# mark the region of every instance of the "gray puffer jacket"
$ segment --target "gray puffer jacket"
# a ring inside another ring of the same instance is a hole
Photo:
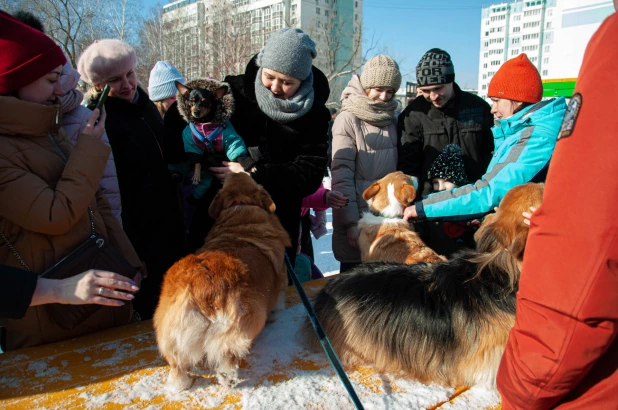
[[[332,176],[332,189],[340,192],[349,199],[349,204],[341,209],[333,209],[333,229],[332,246],[335,258],[341,262],[353,263],[360,262],[360,251],[350,246],[347,239],[347,228],[356,225],[363,212],[367,210],[367,205],[362,196],[365,189],[378,180],[390,173],[396,171],[397,165],[397,127],[395,118],[391,124],[385,127],[377,127],[359,119],[349,111],[342,111],[337,117],[333,125],[332,160],[331,168]],[[351,93],[366,95],[357,76],[353,76],[348,85],[342,93],[342,102]]]

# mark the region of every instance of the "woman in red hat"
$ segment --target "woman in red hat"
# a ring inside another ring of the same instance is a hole
[[[94,111],[74,148],[60,127],[61,109],[58,98],[63,92],[59,79],[65,59],[63,52],[50,38],[16,20],[4,12],[0,12],[0,139],[0,261],[3,284],[0,288],[0,319],[7,330],[5,349],[9,350],[48,343],[127,323],[132,319],[132,295],[138,288],[133,281],[109,272],[89,271],[65,280],[38,279],[38,275],[57,263],[90,235],[91,227],[88,208],[92,209],[95,231],[109,239],[111,243],[136,270],[142,266],[140,261],[101,192],[98,184],[112,149],[99,140],[104,129],[105,112],[95,126],[99,111]],[[70,330],[59,327],[50,318],[47,311],[39,305],[44,303],[83,304],[91,303],[104,305],[79,325]]]
[[[428,196],[406,208],[404,218],[413,218],[433,220],[447,218],[452,221],[476,219],[493,210],[499,203],[508,190],[515,186],[529,182],[542,181],[555,147],[562,120],[566,110],[566,103],[563,97],[541,101],[543,90],[540,76],[535,66],[530,62],[524,53],[503,64],[490,82],[488,94],[492,101],[492,113],[496,122],[492,130],[495,148],[492,159],[484,175],[476,182]]]

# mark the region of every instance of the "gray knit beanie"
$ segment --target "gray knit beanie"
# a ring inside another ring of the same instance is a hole
[[[314,41],[306,34],[301,30],[297,28],[284,28],[271,35],[266,44],[259,53],[256,61],[258,66],[276,71],[296,78],[302,81],[306,79],[311,72],[312,66],[312,61],[317,55]]]
[[[419,62],[416,68],[416,75],[418,86],[428,86],[452,83],[455,79],[454,67],[450,56],[446,51],[436,48],[434,48],[425,53]]]
[[[386,55],[376,55],[367,61],[360,77],[361,86],[366,90],[371,88],[386,87],[390,87],[397,91],[401,84],[401,75],[398,64],[390,57]]]

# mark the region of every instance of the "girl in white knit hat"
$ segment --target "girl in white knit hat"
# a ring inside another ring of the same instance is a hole
[[[175,83],[177,81],[183,85],[188,81],[174,65],[166,61],[158,61],[151,71],[148,86],[148,90],[149,96],[156,106],[162,118],[164,118],[166,113],[170,107],[176,100],[177,91]]]
[[[342,108],[333,125],[332,158],[331,168],[332,178],[332,188],[342,193],[349,201],[348,206],[338,209],[333,209],[333,250],[335,258],[341,263],[340,272],[346,271],[361,262],[358,246],[359,233],[357,224],[363,212],[368,210],[366,202],[362,197],[363,191],[373,183],[390,173],[396,171],[397,161],[397,121],[396,110],[398,105],[394,97],[401,84],[401,76],[398,65],[390,56],[378,55],[367,61],[360,76],[354,75],[343,92],[341,98]]]

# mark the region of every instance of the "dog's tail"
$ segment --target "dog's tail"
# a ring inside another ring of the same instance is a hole
[[[242,289],[239,285],[242,276],[247,274],[247,266],[228,253],[216,250],[209,250],[197,255],[191,255],[193,260],[191,264],[194,268],[194,272],[187,272],[193,276],[189,281],[192,301],[205,317],[215,322],[218,313],[229,308],[228,304],[239,300]]]

